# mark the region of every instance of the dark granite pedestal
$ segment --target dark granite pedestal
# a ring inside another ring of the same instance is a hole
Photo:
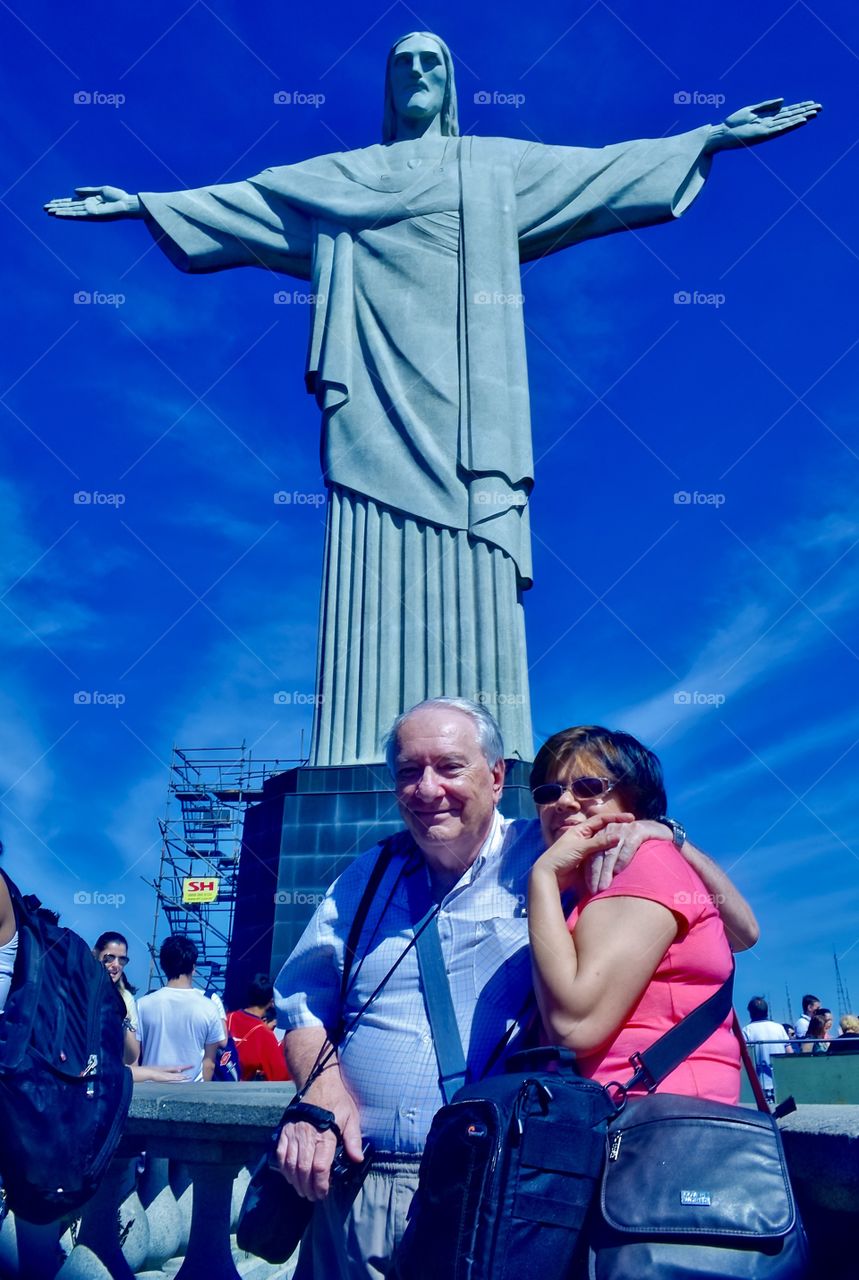
[[[226,983],[227,1007],[242,1007],[246,983],[260,972],[275,975],[297,941],[326,888],[361,852],[402,827],[387,768],[381,764],[325,767],[303,766],[274,776],[265,783],[263,800],[248,809],[245,820],[231,950]],[[507,761],[507,774],[500,810],[506,817],[529,818],[535,815],[528,786],[529,762]]]

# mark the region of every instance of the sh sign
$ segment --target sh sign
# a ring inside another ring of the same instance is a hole
[[[184,878],[183,883],[183,890],[182,901],[186,904],[200,904],[216,902],[218,898],[220,878],[201,879],[197,878]]]

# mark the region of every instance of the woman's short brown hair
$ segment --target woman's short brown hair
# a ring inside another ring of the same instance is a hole
[[[555,780],[565,767],[581,756],[587,758],[617,782],[636,818],[659,819],[666,813],[667,802],[661,765],[657,756],[631,735],[592,724],[563,730],[555,734],[544,743],[537,755],[531,770],[530,783],[532,790],[548,780]]]

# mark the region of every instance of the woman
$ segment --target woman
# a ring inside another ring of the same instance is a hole
[[[585,725],[556,734],[543,745],[532,768],[531,785],[548,849],[531,869],[528,906],[529,929],[536,995],[549,1040],[575,1050],[579,1072],[602,1083],[631,1077],[630,1055],[643,1051],[721,986],[732,970],[731,950],[713,897],[670,840],[658,837],[669,829],[654,826],[656,837],[643,844],[630,866],[615,876],[609,887],[589,894],[583,874],[586,839],[608,823],[660,819],[667,807],[660,763],[655,755],[630,735]],[[738,1101],[740,1052],[728,1017],[715,1033],[659,1085],[662,1090],[734,1104]],[[579,897],[569,917],[561,898],[570,889]]]
[[[0,1014],[3,1009],[11,986],[18,946],[18,935],[13,904],[5,880],[0,875]],[[2,854],[2,844],[0,844],[0,854]]]
[[[821,1055],[829,1051],[829,1035],[833,1022],[833,1016],[830,1010],[824,1008],[820,1008],[811,1016],[802,1049],[803,1052]]]
[[[135,988],[128,982],[124,971],[129,961],[127,939],[118,932],[104,932],[96,941],[92,949],[93,955],[106,969],[112,981],[116,984],[125,1006],[126,1014],[123,1024],[125,1034],[124,1063],[130,1067],[135,1083],[183,1083],[188,1067],[159,1067],[143,1066],[139,1064],[140,1044],[136,1003],[134,999]]]
[[[99,936],[92,949],[94,957],[105,967],[112,981],[117,985],[126,1010],[126,1015],[123,1024],[125,1035],[124,1062],[130,1066],[138,1062],[140,1051],[137,1010],[134,998],[135,988],[128,982],[124,971],[129,961],[127,939],[118,932],[105,932]]]

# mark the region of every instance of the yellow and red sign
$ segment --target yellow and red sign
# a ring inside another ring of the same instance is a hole
[[[220,880],[217,876],[207,878],[184,878],[182,900],[186,904],[197,904],[214,903],[218,899]]]

